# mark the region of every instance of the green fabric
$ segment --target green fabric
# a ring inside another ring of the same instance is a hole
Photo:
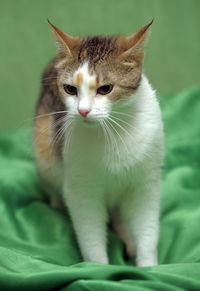
[[[163,176],[163,183],[161,215],[161,229],[159,249],[159,266],[140,268],[134,266],[134,260],[125,260],[123,253],[123,244],[110,230],[109,235],[109,249],[110,265],[82,262],[68,214],[63,211],[51,208],[39,183],[31,149],[31,129],[23,129],[0,133],[0,140],[0,290],[65,290],[69,291],[76,290],[194,290],[200,290],[200,233],[199,229],[200,219],[200,124],[199,120],[200,104],[200,87],[191,89],[174,96],[163,96],[161,100],[166,136],[166,155]]]

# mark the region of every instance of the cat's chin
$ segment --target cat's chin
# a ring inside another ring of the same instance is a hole
[[[98,120],[94,120],[85,118],[83,119],[78,119],[78,122],[84,126],[84,127],[93,128],[98,127],[100,123],[99,122]]]

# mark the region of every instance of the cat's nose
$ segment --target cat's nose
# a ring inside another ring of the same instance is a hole
[[[80,109],[78,110],[80,114],[84,117],[86,117],[90,111],[89,109]]]

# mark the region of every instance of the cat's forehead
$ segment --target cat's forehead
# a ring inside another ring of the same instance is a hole
[[[84,63],[79,66],[77,70],[76,69],[73,75],[72,80],[73,84],[79,87],[87,86],[88,87],[91,89],[92,89],[98,86],[99,82],[99,76],[93,70],[92,73],[89,69],[89,61],[85,61]]]
[[[73,83],[80,86],[83,82],[83,80],[88,81],[90,80],[90,84],[96,82],[96,86],[100,82],[106,81],[110,72],[109,68],[115,58],[112,58],[113,54],[116,50],[116,42],[117,36],[96,36],[94,37],[89,37],[83,38],[82,42],[78,48],[74,53],[74,58],[72,59],[67,56],[62,60],[57,63],[57,69],[64,73],[67,72],[67,74],[70,79],[73,78]]]
[[[89,64],[92,68],[96,64],[105,60],[116,50],[116,41],[117,37],[115,36],[95,36],[93,37],[89,37],[83,38],[83,39],[79,48],[78,57],[78,61],[83,62],[86,58],[89,62]]]
[[[94,37],[88,37],[84,38],[79,48],[77,56],[78,66],[75,70],[73,74],[73,78],[76,84],[80,86],[84,83],[90,83],[90,87],[98,86],[99,82],[103,82],[107,79],[108,75],[108,70],[104,67],[108,67],[108,60],[112,55],[115,50],[116,46],[115,44],[116,40],[116,36],[96,36]]]

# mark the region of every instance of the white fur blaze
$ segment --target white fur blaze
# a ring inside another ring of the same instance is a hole
[[[86,62],[81,66],[80,66],[76,72],[74,74],[73,80],[74,78],[77,82],[77,79],[81,79],[81,82],[77,85],[79,85],[79,99],[78,110],[80,111],[84,111],[86,110],[91,111],[93,98],[96,94],[96,92],[95,88],[91,88],[91,83],[94,83],[96,79],[96,75],[92,75],[89,73],[88,62]]]

